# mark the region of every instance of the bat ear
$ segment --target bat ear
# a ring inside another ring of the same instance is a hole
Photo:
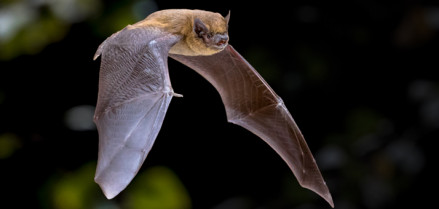
[[[198,18],[195,18],[194,20],[194,24],[193,29],[196,34],[200,37],[208,33],[208,30],[204,23]]]
[[[228,13],[224,18],[226,21],[227,25],[228,25],[230,18],[230,9]]]

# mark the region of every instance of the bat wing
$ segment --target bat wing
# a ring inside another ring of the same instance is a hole
[[[333,200],[325,182],[324,181],[304,138],[292,117],[282,101],[249,63],[229,45],[222,51],[211,56],[185,56],[172,54],[168,55],[193,69],[200,74],[206,79],[216,88],[220,95],[225,106],[228,121],[241,126],[256,134],[266,142],[281,156],[291,169],[298,180],[300,185],[317,193],[322,197],[333,207]]]
[[[99,82],[98,99],[94,118],[99,134],[99,146],[98,163],[95,177],[95,181],[99,184],[107,198],[111,199],[123,190],[131,181],[137,173],[151,148],[160,129],[169,104],[173,95],[173,91],[170,82],[167,63],[168,50],[181,38],[152,28],[132,28],[128,27],[110,37],[100,45],[96,53],[95,59],[102,54]]]

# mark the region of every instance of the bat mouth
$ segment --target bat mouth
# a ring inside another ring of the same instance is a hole
[[[213,44],[211,44],[211,47],[222,50],[223,49],[227,46],[229,38],[227,34],[216,34],[213,38]]]
[[[228,45],[227,42],[225,43],[212,45],[211,48],[217,49],[218,50],[222,50],[223,49]]]

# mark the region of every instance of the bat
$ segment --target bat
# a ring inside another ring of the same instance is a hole
[[[287,164],[302,187],[310,189],[322,197],[334,208],[334,204],[331,195],[304,138],[294,120],[281,99],[250,64],[229,44],[228,29],[230,12],[225,18],[218,13],[199,10],[172,9],[156,11],[140,22],[130,25],[108,37],[97,49],[94,60],[101,56],[98,97],[94,118],[99,136],[98,164],[96,170],[95,179],[108,199],[113,198],[127,187],[139,170],[151,148],[161,127],[172,97],[182,97],[173,91],[169,76],[167,59],[170,57],[193,69],[212,84],[219,93],[225,107],[228,122],[241,126],[258,136],[271,146]]]

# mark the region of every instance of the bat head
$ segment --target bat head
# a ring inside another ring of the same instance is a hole
[[[170,49],[169,53],[190,56],[211,55],[219,52],[225,48],[228,44],[229,39],[228,34],[228,24],[230,17],[230,12],[225,18],[220,14],[207,11],[199,10],[175,9],[169,10],[161,10],[150,15],[144,22],[138,23],[141,26],[152,26],[164,28],[164,30],[174,34],[182,35],[182,39]]]
[[[210,30],[203,21],[198,18],[194,18],[194,25],[193,30],[199,42],[203,42],[205,46],[214,50],[222,50],[226,46],[228,42],[228,38],[227,29],[221,29],[224,28],[220,26],[218,31],[218,27],[212,27],[211,25]]]
[[[199,13],[195,13],[192,24],[192,31],[191,35],[187,39],[188,45],[199,55],[209,55],[214,54],[224,49],[228,44],[229,39],[228,32],[228,24],[230,16],[230,11],[226,18],[217,13],[203,11],[199,11]]]

